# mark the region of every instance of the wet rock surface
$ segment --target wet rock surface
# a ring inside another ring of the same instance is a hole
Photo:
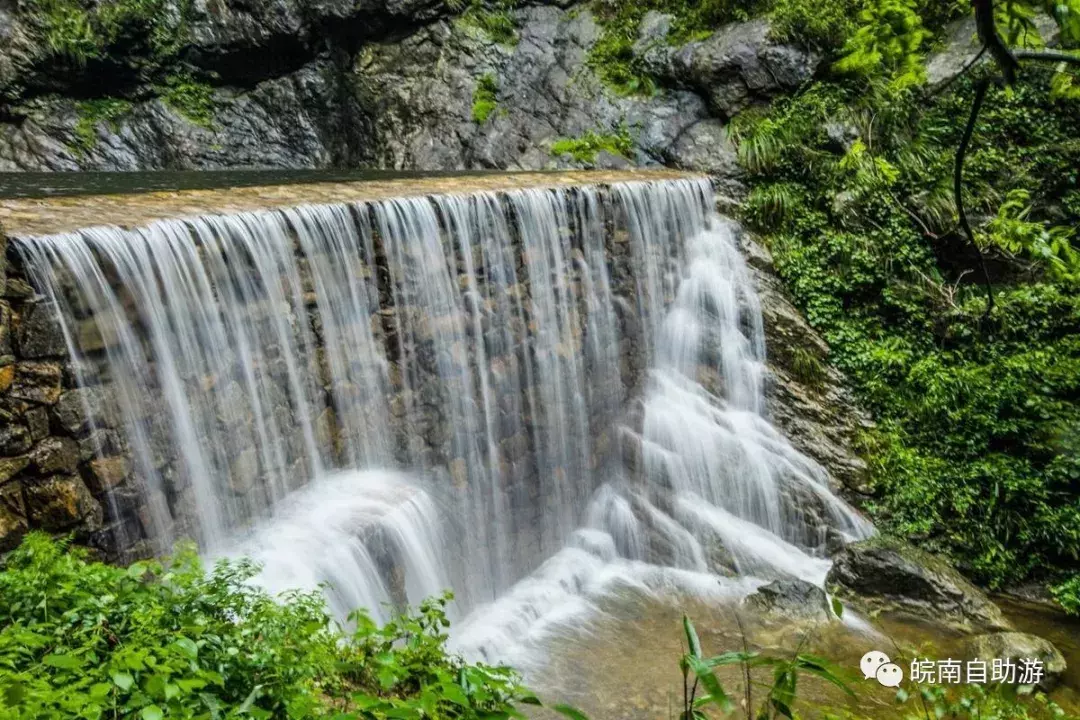
[[[1011,628],[999,609],[987,596],[943,560],[895,540],[879,537],[845,546],[834,558],[834,564],[827,575],[826,586],[829,592],[871,612],[886,611],[906,614],[966,631],[1007,630]]]
[[[745,604],[748,609],[768,620],[790,620],[826,622],[830,619],[829,602],[823,590],[815,585],[802,580],[792,578],[774,581],[760,588],[746,599]]]
[[[1001,632],[982,635],[972,638],[968,644],[969,657],[985,660],[989,666],[994,660],[1010,661],[1017,670],[1015,681],[1018,685],[1023,679],[1023,669],[1026,661],[1036,660],[1042,663],[1042,680],[1036,684],[1042,690],[1049,691],[1056,687],[1067,670],[1067,664],[1063,655],[1050,641],[1034,635],[1015,632]]]

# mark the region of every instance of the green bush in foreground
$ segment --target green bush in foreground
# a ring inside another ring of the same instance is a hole
[[[513,704],[536,702],[510,670],[466,663],[445,651],[445,598],[425,602],[416,614],[405,614],[380,629],[362,610],[352,617],[357,629],[348,635],[332,623],[320,593],[291,592],[276,598],[250,583],[258,568],[249,561],[223,561],[207,572],[189,547],[168,563],[138,563],[126,569],[89,561],[83,553],[35,533],[8,557],[0,578],[0,720],[47,720],[51,718],[135,718],[143,720],[166,718],[394,718],[504,718],[514,714]]]

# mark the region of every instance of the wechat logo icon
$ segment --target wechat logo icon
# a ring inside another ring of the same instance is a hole
[[[882,685],[886,687],[899,687],[903,679],[903,670],[897,665],[891,662],[890,658],[883,652],[874,650],[865,654],[860,661],[860,668],[865,679],[875,679]]]

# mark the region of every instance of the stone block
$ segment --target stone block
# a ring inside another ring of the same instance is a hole
[[[90,489],[95,495],[99,495],[116,487],[125,481],[130,475],[130,461],[123,456],[95,458],[88,463],[88,473],[87,482]]]
[[[53,532],[71,529],[77,526],[84,530],[91,531],[101,528],[103,513],[101,505],[95,500],[84,483],[77,475],[53,475],[43,480],[25,483],[25,488],[28,517],[34,527]]]
[[[0,486],[4,485],[16,475],[24,470],[29,465],[30,461],[28,457],[24,455],[20,456],[7,458],[0,458]]]
[[[16,547],[28,529],[28,524],[20,485],[16,483],[8,483],[0,486],[0,552],[6,552]]]
[[[17,340],[19,356],[30,359],[38,359],[50,357],[62,357],[68,354],[62,328],[53,305],[45,302],[27,304],[19,321]]]
[[[54,405],[60,397],[62,392],[61,384],[62,372],[60,364],[55,362],[26,361],[16,364],[14,381],[9,391],[10,397],[41,405]]]
[[[56,473],[75,473],[79,458],[79,448],[75,440],[65,437],[48,437],[38,443],[29,453],[30,461],[36,471],[43,475],[50,475]]]

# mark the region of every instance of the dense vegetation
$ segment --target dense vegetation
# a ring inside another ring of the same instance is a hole
[[[753,189],[745,210],[749,219],[768,234],[778,268],[801,305],[832,346],[832,361],[850,376],[880,423],[865,439],[865,451],[872,464],[874,497],[868,504],[887,528],[952,556],[971,575],[992,587],[1037,578],[1062,581],[1075,572],[1080,554],[1080,461],[1074,439],[1080,425],[1080,297],[1077,293],[1080,263],[1072,242],[1080,222],[1080,105],[1052,70],[1028,69],[1015,89],[994,90],[978,122],[964,177],[965,202],[994,288],[990,313],[978,258],[958,229],[952,193],[953,165],[977,76],[994,71],[988,63],[936,95],[924,89],[921,54],[949,16],[937,5],[906,0],[869,5],[833,67],[833,81],[818,82],[759,116],[739,119],[740,157],[750,174]],[[1057,592],[1066,606],[1075,586],[1075,579]],[[1033,29],[1027,27],[1029,43],[1038,42]]]
[[[446,597],[427,601],[414,613],[404,613],[380,629],[362,610],[349,618],[355,629],[346,633],[330,619],[320,593],[291,592],[274,598],[250,582],[259,569],[246,561],[220,562],[208,572],[189,548],[170,561],[135,564],[125,569],[88,560],[82,552],[35,532],[6,558],[0,572],[0,720],[97,719],[331,718],[335,720],[493,720],[522,717],[523,706],[540,704],[511,670],[464,662],[446,651]],[[826,660],[804,653],[773,655],[747,649],[705,657],[692,622],[684,618],[687,651],[681,662],[684,705],[680,720],[705,720],[716,713],[765,720],[799,717],[801,678],[832,684],[854,699],[845,674]],[[901,690],[896,700],[912,704],[912,717],[1001,719],[1065,718],[1061,710],[1040,695],[1026,701],[1009,688],[946,695],[940,688],[929,688],[914,701]],[[717,667],[739,665],[757,688],[741,687],[742,699],[731,696],[714,674]],[[571,720],[589,720],[578,710],[557,704],[553,709]],[[825,711],[824,717],[853,717],[848,710]]]
[[[405,614],[380,629],[362,610],[350,618],[356,629],[347,633],[331,621],[320,593],[295,592],[275,599],[250,582],[258,569],[247,561],[221,562],[207,573],[189,548],[166,563],[138,563],[126,569],[89,561],[80,551],[33,533],[7,559],[0,577],[0,720],[131,718],[158,720],[162,718],[386,718],[411,720],[423,717],[497,720],[515,714],[514,704],[537,702],[507,669],[465,663],[446,652],[445,597],[425,602],[415,614]]]

